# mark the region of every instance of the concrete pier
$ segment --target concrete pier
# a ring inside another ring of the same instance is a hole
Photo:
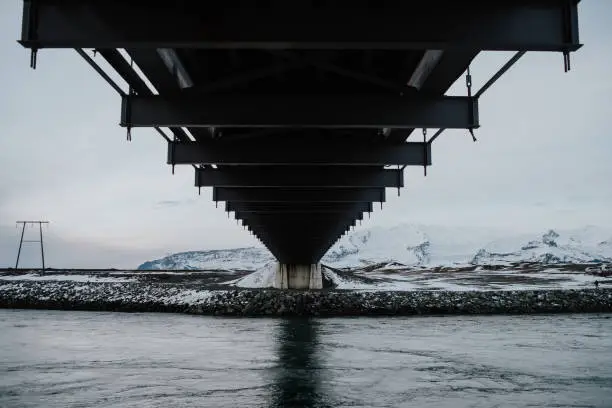
[[[274,287],[280,289],[322,289],[322,281],[321,264],[284,264],[278,263],[277,266],[275,278]]]

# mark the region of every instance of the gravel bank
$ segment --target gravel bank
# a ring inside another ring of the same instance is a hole
[[[344,316],[389,315],[464,314],[508,314],[612,312],[612,289],[490,291],[486,292],[470,291],[465,292],[449,291],[376,292],[331,290],[303,292],[266,289],[202,290],[174,285],[133,283],[12,281],[0,283],[0,308],[19,308],[140,312],[161,312],[235,316]]]

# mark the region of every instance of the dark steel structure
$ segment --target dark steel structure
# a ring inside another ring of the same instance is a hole
[[[402,188],[404,166],[429,166],[432,162],[432,142],[447,128],[467,129],[471,134],[479,127],[478,98],[527,51],[562,52],[566,72],[570,67],[569,54],[579,48],[577,0],[413,1],[251,0],[146,2],[107,0],[25,0],[20,44],[32,50],[31,67],[36,65],[37,51],[46,48],[74,48],[121,96],[120,124],[130,133],[134,127],[154,127],[168,142],[167,164],[194,166],[196,187],[212,187],[214,201],[225,201],[225,209],[261,240],[282,263],[316,264],[334,242],[378,202],[385,202],[385,188]],[[517,51],[516,55],[478,91],[472,92],[469,65],[479,52],[489,50]],[[103,58],[130,86],[123,91],[96,62],[96,58]],[[466,72],[466,96],[445,96],[447,89]],[[422,140],[405,142],[418,128],[423,130]],[[427,141],[427,129],[436,130]]]

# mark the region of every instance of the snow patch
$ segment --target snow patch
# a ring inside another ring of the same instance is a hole
[[[232,286],[247,288],[263,288],[274,287],[277,266],[277,262],[270,262],[252,273],[236,280],[227,283]]]
[[[160,299],[162,301],[166,304],[178,304],[195,305],[208,303],[208,302],[214,294],[214,292],[209,290],[181,290],[177,293],[169,296],[166,296]]]
[[[341,276],[328,268],[322,267],[322,273],[324,277],[331,281],[333,286],[337,289],[348,290],[355,290],[366,289],[371,290],[376,288],[376,285],[360,282],[341,277]]]

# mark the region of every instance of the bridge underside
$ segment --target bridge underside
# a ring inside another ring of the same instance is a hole
[[[525,51],[551,51],[563,53],[568,69],[569,53],[578,49],[577,0],[422,1],[368,1],[284,0],[203,2],[171,1],[148,2],[144,7],[135,2],[79,0],[25,0],[21,44],[33,50],[33,66],[38,48],[75,48],[102,76],[111,81],[84,49],[94,49],[129,85],[129,91],[114,87],[122,95],[120,126],[157,128],[168,140],[167,164],[194,166],[196,187],[212,187],[213,200],[224,202],[225,207],[282,262],[289,264],[316,264],[335,241],[373,209],[373,203],[384,202],[386,188],[400,189],[404,184],[404,166],[429,166],[432,162],[431,142],[420,129],[461,129],[473,130],[479,127],[478,106],[479,92],[466,92],[466,96],[446,97],[445,92],[463,74],[478,53],[485,50],[517,51],[516,61]]]

